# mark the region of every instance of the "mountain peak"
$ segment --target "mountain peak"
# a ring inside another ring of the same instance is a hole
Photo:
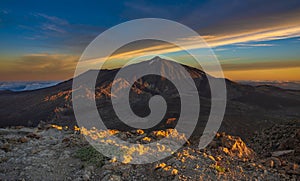
[[[158,56],[156,56],[151,59],[152,60],[162,60],[162,58]]]
[[[151,64],[155,62],[158,62],[163,60],[161,57],[157,56],[155,56],[155,57],[149,60],[149,64]]]

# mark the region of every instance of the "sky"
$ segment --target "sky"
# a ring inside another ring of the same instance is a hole
[[[28,0],[24,1],[8,0],[1,0],[0,5],[0,81],[63,80],[72,78],[78,60],[85,48],[96,36],[114,26],[127,21],[139,18],[162,18],[176,21],[191,28],[200,34],[213,50],[221,64],[226,78],[234,80],[255,80],[300,81],[300,0],[294,0],[281,1],[261,0],[241,1],[237,0],[183,1],[177,0],[155,1],[80,1],[50,0],[38,1]],[[184,60],[180,51],[165,44],[141,43],[136,46],[131,46],[120,53],[115,58],[115,62],[136,56],[142,56],[145,51],[153,53],[171,54],[180,57],[183,63],[189,64],[188,60]],[[203,47],[193,42],[193,37],[184,37],[191,50],[197,50]],[[116,68],[119,63],[114,63]]]

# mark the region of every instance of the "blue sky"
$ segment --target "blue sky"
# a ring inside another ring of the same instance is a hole
[[[293,74],[300,68],[300,1],[295,0],[289,1],[239,1],[235,0],[229,1],[173,1],[107,1],[103,2],[97,1],[26,1],[2,0],[0,4],[0,72],[1,80],[35,80],[39,79],[60,80],[69,78],[73,73],[76,62],[84,49],[97,35],[111,27],[120,23],[138,18],[163,18],[173,20],[188,26],[196,31],[212,46],[224,69],[225,75],[234,80],[249,79],[281,79],[281,77],[270,75],[286,72],[282,79],[290,80],[300,80],[300,74]],[[250,72],[256,70],[266,70],[266,77],[262,71],[258,76],[253,76],[248,78],[242,75],[251,75]]]

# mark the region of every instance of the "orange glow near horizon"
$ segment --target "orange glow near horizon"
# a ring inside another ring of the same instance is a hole
[[[224,71],[224,73],[225,77],[231,80],[256,80],[283,81],[299,81],[300,77],[300,67],[294,67],[296,68],[291,68],[273,69],[269,69],[249,70],[244,70],[238,71],[240,70],[228,71]]]
[[[223,70],[224,72],[224,77],[234,81],[241,80],[252,80],[275,81],[273,80],[282,81],[299,81],[300,79],[300,67],[294,67],[290,68],[279,68],[273,69],[241,70]],[[67,72],[54,75],[49,73],[41,74],[38,77],[34,72],[30,73],[21,73],[8,76],[9,75],[1,75],[1,72],[0,75],[0,81],[44,81],[55,80],[59,81],[71,79],[73,75],[73,71],[67,71]]]

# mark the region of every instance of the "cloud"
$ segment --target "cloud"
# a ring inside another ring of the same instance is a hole
[[[221,46],[231,45],[235,45],[239,48],[264,47],[275,46],[274,44],[268,43],[264,43],[264,41],[283,39],[300,36],[300,22],[296,22],[292,25],[278,25],[275,27],[270,27],[266,29],[257,29],[249,31],[242,32],[238,32],[233,34],[226,34],[214,35],[202,36],[206,41],[210,47],[215,48],[216,51],[226,51]],[[145,43],[145,46],[140,46],[140,44],[136,44],[135,46],[131,46],[124,51],[120,52],[115,52],[115,54],[109,58],[114,59],[127,59],[139,56],[144,56],[154,54],[164,54],[178,52],[182,51],[181,48],[171,44],[167,44],[163,43],[159,44],[149,44]],[[228,70],[253,69],[264,69],[284,67],[286,68],[288,67],[299,66],[298,61],[282,61],[285,63],[276,62],[272,63],[268,62],[256,63],[252,65],[254,63],[244,64],[240,64],[237,62],[230,64],[228,63],[223,66],[223,68]],[[193,49],[197,49],[206,48],[206,43],[199,43],[199,39],[202,39],[197,36],[195,37],[190,37],[178,38],[177,41],[185,45],[185,48],[192,50]],[[92,68],[94,64],[99,61],[104,61],[106,57],[98,57],[96,58],[89,58],[85,63],[87,67],[89,62]],[[116,68],[119,64],[115,64]],[[218,47],[221,47],[219,50]]]
[[[203,39],[212,47],[216,47],[235,44],[243,46],[247,45],[248,46],[272,46],[272,44],[261,43],[267,41],[283,39],[298,37],[300,37],[300,21],[296,22],[292,25],[279,25],[276,27],[270,27],[266,29],[258,29],[241,32],[216,35],[203,36]],[[199,37],[187,37],[185,38],[181,38],[177,40],[181,41],[185,41],[185,43],[189,45],[191,49],[196,48],[202,48],[200,44],[200,46],[196,43],[199,39]],[[253,44],[248,44],[248,43],[252,43]]]
[[[291,38],[300,36],[300,1],[291,1],[287,2],[279,1],[275,2],[254,0],[246,3],[242,1],[234,1],[234,3],[229,1],[208,1],[201,5],[195,6],[190,8],[190,12],[185,15],[182,15],[181,22],[196,30],[212,47],[217,47],[225,45],[230,45],[238,43],[259,42],[282,39]],[[192,45],[193,37],[186,37],[186,41],[190,41]]]
[[[63,80],[72,76],[79,56],[70,55],[66,54],[55,54],[41,53],[39,54],[29,54],[18,57],[12,57],[9,59],[0,60],[0,71],[1,79],[6,80]]]
[[[36,13],[32,15],[38,18],[42,18],[42,21],[39,28],[42,30],[46,31],[44,32],[49,32],[62,33],[66,33],[67,31],[68,26],[70,25],[67,20],[60,18],[59,18],[55,16],[51,16],[44,14],[40,13]]]
[[[300,36],[300,24],[297,25],[289,26],[287,26],[271,27],[267,29],[257,29],[252,31],[246,32],[248,31],[235,34],[221,35],[214,38],[208,39],[206,40],[213,46],[218,46],[234,44],[239,43],[254,42],[258,42],[274,40],[285,39],[289,38],[298,37]]]
[[[210,47],[215,48],[216,51],[224,51],[224,48],[221,46],[231,45],[235,45],[239,48],[264,47],[277,46],[272,43],[263,43],[266,41],[285,39],[289,38],[300,37],[300,12],[299,15],[292,18],[287,21],[280,21],[273,25],[265,28],[265,27],[260,28],[255,26],[255,28],[237,31],[238,30],[231,31],[227,30],[223,32],[215,32],[215,34],[201,36],[207,42]],[[118,55],[118,57],[127,56],[138,56],[144,53],[148,53],[159,54],[175,52],[182,51],[182,49],[171,45],[162,44],[160,45],[151,45],[151,47],[132,46],[131,49],[127,49],[127,52],[123,52]],[[184,44],[185,48],[192,49],[200,49],[206,46],[204,43],[199,44],[199,36],[196,37],[188,37],[178,38],[177,41]],[[218,27],[219,31],[221,31],[223,27]],[[221,47],[221,50],[216,48]],[[257,20],[259,25],[259,20]],[[243,24],[240,25],[243,26]]]
[[[260,43],[254,44],[245,44],[239,43],[241,44],[236,44],[237,46],[246,47],[271,47],[276,45],[273,44]]]
[[[30,13],[28,17],[26,17],[30,20],[29,23],[25,21],[18,25],[16,26],[21,30],[26,33],[23,37],[28,40],[51,40],[44,43],[48,45],[46,46],[50,46],[51,42],[57,40],[55,39],[60,40],[64,39],[65,36],[66,38],[67,33],[70,33],[72,29],[70,28],[71,26],[68,22],[68,21],[61,18],[59,18],[55,16],[50,16],[45,14],[37,13]]]
[[[57,25],[53,24],[49,24],[45,23],[43,24],[42,24],[41,28],[42,30],[46,30],[47,31],[48,30],[60,33],[66,33],[66,31],[61,28],[60,29]]]
[[[0,13],[3,14],[9,14],[9,11],[7,10],[2,9],[1,11],[0,9]]]
[[[215,48],[214,51],[226,51],[230,49],[227,48]]]
[[[293,21],[299,17],[300,3],[299,1],[269,1],[253,0],[245,2],[241,1],[220,1],[212,0],[198,5],[194,2],[188,13],[181,16],[180,22],[182,22],[187,25],[197,30],[201,35],[214,34],[214,35],[219,34],[225,33],[225,34],[262,28],[272,27],[279,24],[289,23],[289,22]]]
[[[235,44],[241,47],[261,47],[274,46],[273,44],[261,43],[261,42],[265,41],[281,39],[300,36],[300,25],[298,26],[286,26],[274,28],[270,28],[266,30],[264,29],[260,29],[253,31],[234,34],[225,35],[213,36],[212,35],[203,37],[206,41],[210,47],[214,47],[216,48],[222,46]],[[181,47],[176,47],[175,45],[167,44],[162,43],[162,44],[153,45],[149,45],[144,47],[138,46],[132,46],[124,52],[119,52],[115,53],[114,58],[128,58],[136,56],[139,56],[147,54],[160,54],[176,52],[182,51]],[[199,49],[207,47],[205,43],[199,43],[200,37],[191,37],[179,38],[177,41],[185,45],[185,48],[190,49]],[[102,56],[97,58],[103,58]]]
[[[67,20],[59,18],[55,16],[51,16],[41,13],[37,13],[33,15],[35,15],[35,16],[44,18],[45,19],[56,24],[65,25],[69,24]]]
[[[84,24],[69,23],[67,20],[58,17],[40,13],[31,13],[28,18],[30,18],[30,22],[34,22],[34,24],[26,24],[26,22],[18,25],[18,28],[27,33],[23,35],[24,40],[32,40],[39,41],[39,48],[51,49],[51,52],[62,51],[67,52],[71,52],[74,54],[80,54],[89,43],[99,34],[104,31],[104,28],[100,26]]]

